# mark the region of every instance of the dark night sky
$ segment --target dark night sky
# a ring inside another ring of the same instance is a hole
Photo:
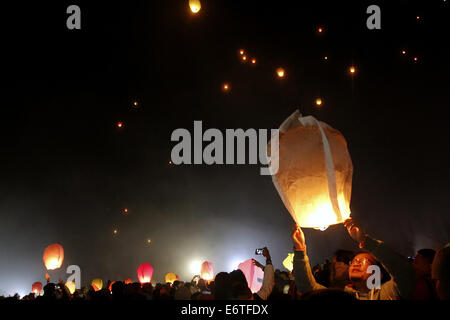
[[[449,1],[300,1],[202,1],[202,11],[195,17],[188,10],[187,1],[160,1],[122,1],[120,5],[108,2],[74,1],[19,3],[2,9],[2,83],[0,185],[0,294],[29,291],[33,281],[44,281],[43,248],[56,241],[65,247],[63,271],[53,273],[55,281],[71,263],[81,266],[83,285],[96,276],[105,279],[136,278],[136,267],[146,261],[155,267],[154,280],[162,281],[164,274],[171,271],[190,281],[189,262],[193,259],[214,261],[216,271],[229,270],[231,262],[251,258],[256,247],[269,246],[276,268],[292,249],[290,233],[293,222],[268,176],[259,176],[259,165],[225,166],[168,165],[173,144],[169,138],[175,128],[193,129],[193,120],[202,120],[205,128],[276,128],[297,108],[339,129],[346,137],[354,166],[351,214],[365,225],[369,233],[407,256],[424,247],[438,248],[449,241],[449,129],[447,115],[450,88]],[[357,248],[340,224],[325,231],[305,230],[312,263],[324,262],[336,248]],[[366,29],[366,7],[377,3],[382,9],[382,29],[373,31]],[[66,7],[77,3],[82,9],[82,30],[66,29]],[[259,60],[255,67],[239,62],[237,51],[242,47]],[[288,77],[280,82],[273,74],[276,66],[285,66]],[[346,71],[353,63],[359,72],[352,79]],[[232,89],[225,95],[220,89],[223,82],[230,82]],[[325,100],[321,110],[312,104],[317,96]],[[127,217],[120,213],[124,206],[130,210]],[[324,26],[324,34],[316,33],[317,26]],[[120,130],[115,126],[118,120],[125,124]],[[131,108],[135,99],[142,107]],[[119,234],[114,238],[112,228],[118,228]]]

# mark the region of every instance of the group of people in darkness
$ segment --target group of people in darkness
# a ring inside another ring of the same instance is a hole
[[[446,300],[450,299],[450,244],[436,251],[426,248],[419,250],[412,260],[393,251],[381,241],[377,240],[366,234],[363,227],[352,218],[343,222],[350,236],[359,244],[360,249],[357,253],[347,250],[337,250],[331,260],[322,265],[317,265],[312,268],[309,261],[304,233],[300,227],[295,226],[292,232],[292,240],[294,248],[293,271],[289,272],[274,270],[269,250],[264,247],[265,266],[253,259],[254,265],[265,271],[260,291],[252,293],[243,271],[219,272],[212,281],[207,281],[196,276],[190,282],[176,281],[169,283],[145,284],[116,281],[110,287],[110,281],[104,289],[96,291],[90,285],[77,290],[72,294],[62,281],[57,284],[49,282],[45,285],[43,295],[36,296],[33,292],[20,300],[45,301],[111,301],[122,300],[126,301],[155,300],[330,300]],[[376,273],[371,271],[375,266],[379,269],[379,283],[373,278]],[[4,301],[18,300],[21,298],[17,295],[10,297],[0,297]]]

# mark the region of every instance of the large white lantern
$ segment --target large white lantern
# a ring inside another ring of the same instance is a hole
[[[301,227],[324,230],[330,225],[341,223],[350,216],[350,203],[353,168],[346,141],[342,134],[328,125],[310,116],[303,117],[297,109],[280,127],[279,144],[279,171],[272,176],[273,182],[284,204],[297,224]]]

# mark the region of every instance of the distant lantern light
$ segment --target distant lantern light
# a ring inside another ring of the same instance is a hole
[[[245,51],[242,49],[240,49],[239,52],[240,55],[244,55]]]
[[[116,229],[113,229],[113,235],[117,235],[118,233],[118,229],[114,228]]]
[[[317,31],[320,33],[321,33],[325,30],[321,27],[318,27]]]
[[[103,287],[103,283],[102,279],[98,278],[96,278],[92,280],[91,284],[96,292],[97,291],[98,291],[102,289]]]
[[[147,240],[147,244],[151,244],[152,240],[150,238],[148,239]]]
[[[165,282],[167,283],[169,283],[174,284],[172,283],[179,280],[179,277],[174,273],[170,272],[165,275]]]
[[[318,106],[318,107],[322,105],[323,102],[321,98],[317,98],[315,101],[316,106]]]
[[[353,66],[352,65],[349,69],[349,73],[353,75],[354,74],[356,73],[356,68]]]
[[[75,292],[76,288],[75,282],[73,281],[68,281],[70,282],[66,282],[65,285],[71,294],[73,294]]]
[[[416,16],[416,20],[420,20],[420,16]]]
[[[245,62],[247,61],[247,56],[246,55],[242,55],[242,61]]]
[[[256,59],[254,58],[252,58],[251,62],[252,64],[256,64]]]
[[[413,59],[416,63],[418,61],[418,57],[414,57]]]
[[[285,76],[285,70],[282,68],[280,67],[276,69],[276,73],[279,79],[280,78],[284,78]]]
[[[189,0],[189,5],[191,12],[195,14],[199,12],[201,8],[201,4],[200,0]]]
[[[128,208],[124,208],[123,211],[124,213],[128,213]]]
[[[137,273],[138,279],[141,284],[146,283],[151,283],[152,278],[154,271],[153,266],[147,263],[142,263],[137,270]]]
[[[35,295],[39,295],[40,291],[41,293],[42,287],[42,283],[40,282],[36,282],[32,284],[32,291]]]
[[[401,52],[404,56],[406,54],[406,50],[402,50],[403,51]]]
[[[200,274],[201,270],[202,262],[198,260],[195,260],[190,263],[190,270],[192,274],[196,275]]]
[[[326,56],[324,56],[324,60],[328,60],[328,57]]]
[[[64,252],[63,247],[59,244],[53,244],[49,246],[44,250],[43,258],[44,264],[47,270],[54,270],[60,268],[63,262],[64,258]]]
[[[139,108],[139,102],[135,100],[134,102],[133,100],[132,107],[135,108]]]
[[[119,121],[118,123],[117,121],[117,126],[118,128],[122,128],[123,126],[123,122]]]
[[[228,83],[224,83],[222,86],[222,90],[225,92],[228,92],[230,89],[230,85]]]
[[[201,266],[201,270],[200,275],[201,273],[201,278],[207,281],[212,281],[214,278],[214,270],[212,262],[204,261]]]

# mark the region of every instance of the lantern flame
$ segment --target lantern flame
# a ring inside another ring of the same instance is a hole
[[[277,68],[276,72],[278,77],[280,78],[284,78],[285,74],[285,70],[283,68],[279,67],[280,68]]]
[[[191,12],[195,14],[199,12],[201,8],[201,4],[200,0],[189,0],[189,5]]]

